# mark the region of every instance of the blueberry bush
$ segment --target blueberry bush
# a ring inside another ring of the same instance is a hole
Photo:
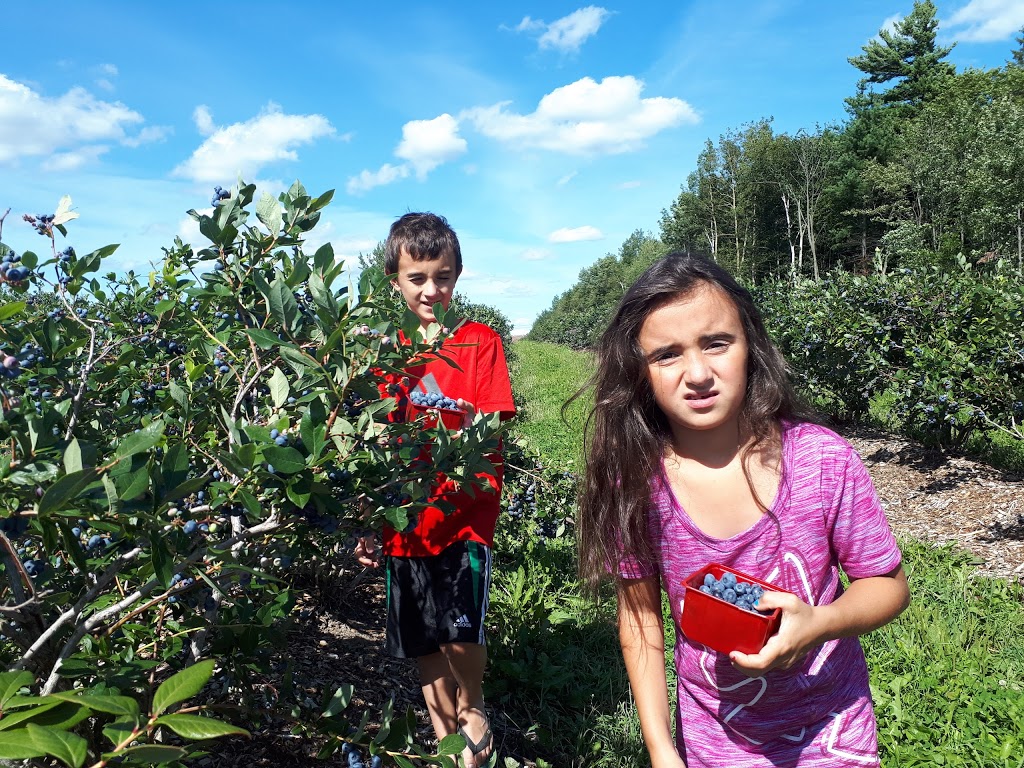
[[[894,426],[934,447],[962,449],[970,438],[999,430],[1021,440],[1024,415],[1024,285],[1003,261],[985,272],[971,267],[962,257],[957,268],[922,267],[868,275],[832,272],[821,282],[765,282],[753,289],[773,335],[792,366],[797,383],[817,407],[840,418],[856,420],[867,416],[875,398],[884,398]]]
[[[65,197],[53,213],[0,221],[0,659],[0,758],[56,761],[72,766],[180,764],[201,749],[197,741],[244,732],[244,707],[260,708],[251,684],[257,674],[269,674],[267,648],[280,638],[294,602],[289,577],[296,568],[331,569],[352,536],[387,522],[401,530],[412,524],[438,471],[470,485],[498,443],[497,418],[481,415],[455,439],[444,429],[394,416],[408,385],[401,372],[411,359],[434,355],[444,337],[444,317],[423,337],[416,317],[385,299],[387,282],[367,276],[354,289],[329,243],[308,254],[303,246],[332,195],[310,196],[299,182],[275,199],[242,182],[232,190],[217,189],[207,212],[190,211],[206,243],[198,248],[176,239],[147,274],[103,270],[116,245],[84,253],[66,241],[76,214]],[[415,716],[384,710],[371,734],[364,713],[349,711],[352,692],[346,685],[323,701],[295,705],[287,712],[304,732],[322,739],[321,758],[340,751],[353,763],[410,765],[413,759],[450,766],[463,745],[461,736],[443,741],[433,754],[414,744]],[[34,237],[41,249],[21,245]]]

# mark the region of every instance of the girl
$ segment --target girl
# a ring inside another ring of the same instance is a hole
[[[611,568],[616,573],[620,643],[652,765],[701,767],[878,766],[876,731],[864,656],[857,637],[889,622],[909,604],[909,592],[898,549],[865,468],[852,447],[833,432],[814,424],[793,393],[783,358],[771,342],[748,292],[717,264],[700,256],[673,252],[652,265],[626,293],[601,341],[594,380],[595,400],[587,426],[588,452],[578,528],[581,574],[594,591]],[[758,654],[719,654],[676,633],[677,708],[673,743],[664,661],[661,588],[667,592],[674,620],[679,624],[684,579],[711,561],[724,564],[794,593],[765,592],[757,608],[782,610],[781,627]],[[852,582],[843,590],[840,568]]]

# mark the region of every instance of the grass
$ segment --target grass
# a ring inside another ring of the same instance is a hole
[[[554,344],[523,340],[515,343],[517,362],[514,374],[517,393],[525,400],[525,407],[516,427],[524,442],[547,459],[568,467],[578,466],[580,461],[581,440],[589,399],[584,395],[569,408],[563,422],[561,410],[564,403],[587,382],[592,370],[592,363],[588,355]]]
[[[1024,595],[1017,584],[977,576],[973,560],[961,551],[903,540],[902,547],[912,590],[912,606],[894,622],[861,639],[870,666],[883,768],[938,765],[968,768],[1024,768]],[[615,637],[613,605],[610,599],[597,606],[582,599],[566,553],[572,541],[557,542],[548,558],[526,530],[509,529],[498,549],[508,551],[506,566],[496,565],[495,585],[503,629],[488,678],[543,756],[537,766],[627,767],[648,765]],[[524,341],[515,343],[520,362],[514,375],[516,387],[528,404],[516,427],[519,438],[540,452],[546,464],[578,467],[584,407],[572,410],[566,426],[559,413],[562,402],[588,378],[590,357],[553,345]],[[671,627],[667,627],[667,663],[670,667]],[[529,558],[516,557],[517,548],[531,553]]]

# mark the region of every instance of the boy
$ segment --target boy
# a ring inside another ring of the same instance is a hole
[[[493,753],[493,737],[484,708],[482,681],[487,658],[483,635],[491,573],[491,550],[499,505],[503,471],[499,462],[493,474],[480,476],[487,485],[472,496],[445,480],[432,490],[432,499],[444,498],[455,509],[446,516],[438,507],[426,507],[412,532],[400,533],[386,526],[381,547],[386,557],[388,602],[386,650],[393,656],[417,658],[423,694],[438,740],[457,732],[468,742],[462,757],[467,768],[477,768],[487,763]],[[433,305],[439,303],[447,310],[462,268],[461,248],[455,233],[444,218],[430,213],[408,213],[392,224],[385,246],[385,270],[424,330],[435,321]],[[407,370],[413,388],[420,378],[431,372],[444,395],[455,398],[469,424],[476,410],[501,413],[503,419],[514,415],[510,381],[500,336],[484,324],[461,320],[442,351],[459,365],[457,369],[438,359]],[[367,567],[377,567],[380,559],[373,536],[361,539],[356,548],[357,560]]]

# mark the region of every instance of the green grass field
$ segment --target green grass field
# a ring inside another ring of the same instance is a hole
[[[889,768],[942,765],[969,768],[1024,767],[1024,610],[1020,585],[976,576],[971,558],[951,549],[905,540],[902,545],[912,591],[912,606],[894,622],[862,639],[871,672],[883,766]],[[504,624],[517,626],[518,637],[507,639],[505,654],[494,671],[498,688],[524,683],[517,675],[533,675],[524,682],[529,693],[520,716],[527,717],[547,759],[538,761],[538,766],[648,766],[616,644],[610,600],[597,607],[582,599],[563,550],[534,548],[528,566],[513,573],[497,573]],[[515,431],[551,465],[578,468],[585,407],[581,404],[570,410],[565,424],[560,413],[561,404],[589,377],[590,357],[555,345],[524,341],[516,342],[515,386],[527,404]],[[510,668],[509,656],[530,661],[524,666]]]

